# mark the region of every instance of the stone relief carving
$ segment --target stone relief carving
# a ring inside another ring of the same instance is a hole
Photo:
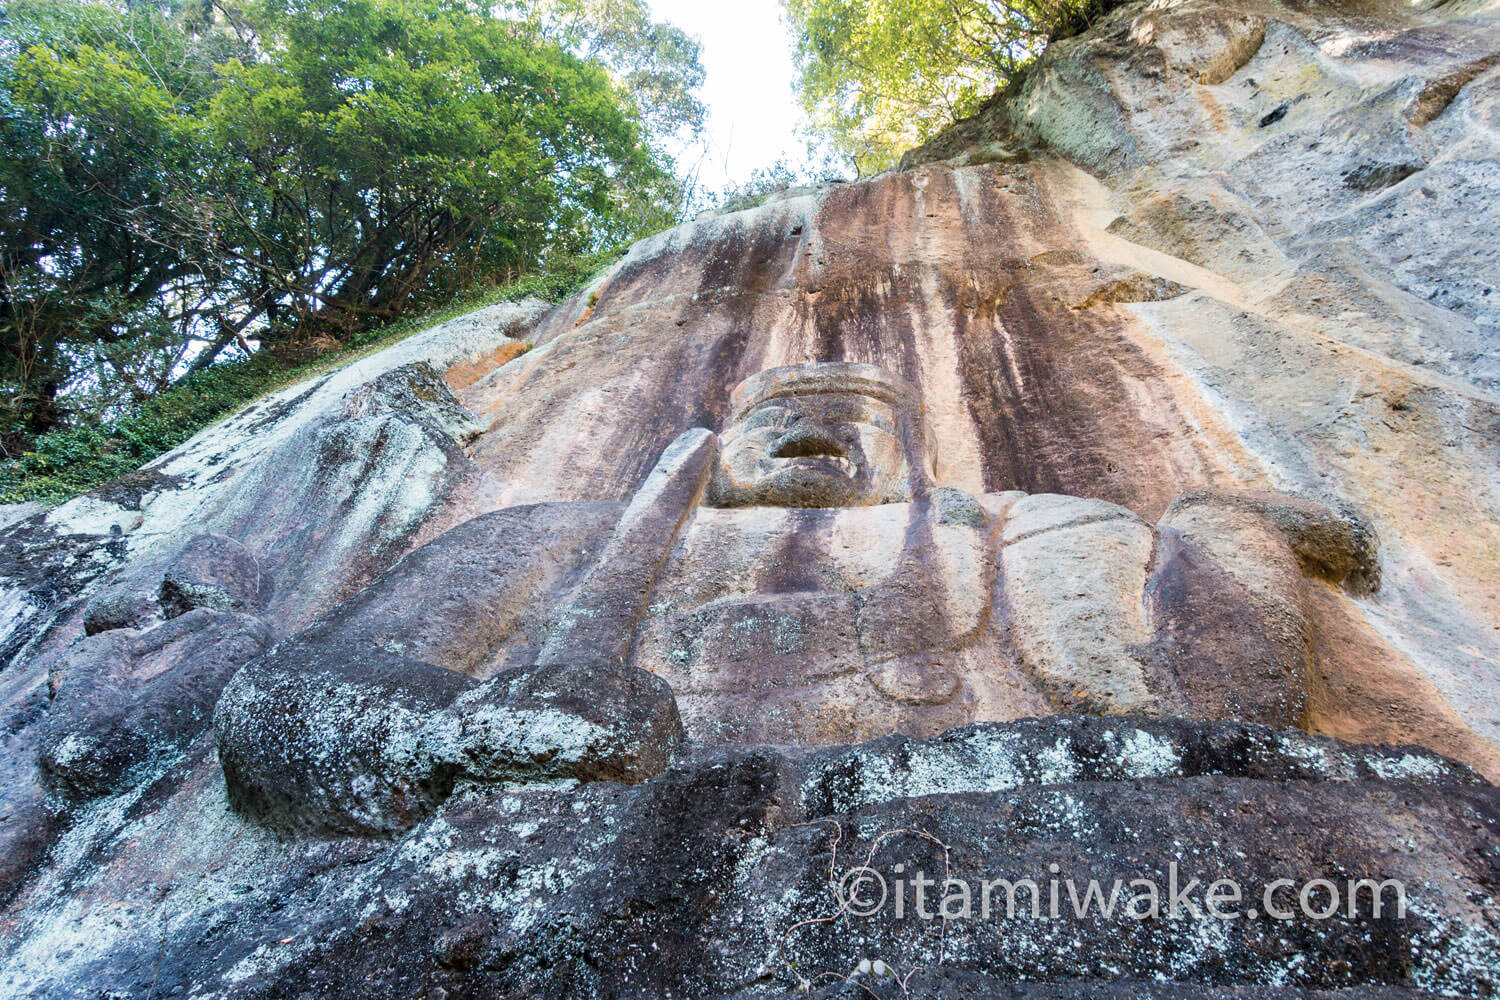
[[[688,430],[668,449],[629,504],[547,503],[480,516],[417,550],[360,594],[238,675],[217,710],[221,756],[237,803],[277,824],[342,832],[404,829],[460,781],[538,776],[639,781],[664,767],[684,735],[701,744],[839,744],[896,733],[926,738],[964,724],[1068,713],[1160,715],[1295,725],[1305,703],[1313,636],[1303,601],[1307,575],[1363,590],[1376,585],[1375,538],[1358,516],[1284,495],[1199,491],[1183,495],[1154,527],[1120,506],[1084,498],[1002,492],[975,496],[932,484],[932,451],[917,394],[904,380],[869,364],[825,363],[767,369],[737,387],[723,433]]]
[[[845,363],[784,366],[766,370],[742,382],[731,394],[732,413],[720,435],[720,457],[707,503],[719,507],[769,506],[803,508],[855,507],[912,500],[914,493],[927,491],[932,477],[922,436],[919,399],[914,386],[874,365]]]

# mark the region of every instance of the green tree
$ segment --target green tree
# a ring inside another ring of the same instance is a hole
[[[551,258],[591,253],[672,221],[682,194],[662,151],[664,132],[699,126],[697,46],[648,18],[641,2],[579,0],[547,22],[542,0],[508,8],[466,0],[0,0],[0,445],[8,453],[68,419],[139,401],[227,350],[325,336],[342,339],[475,283],[533,272]]]
[[[278,336],[313,328],[342,336],[490,273],[525,271],[551,253],[576,254],[621,239],[641,225],[639,202],[665,195],[672,176],[649,147],[643,126],[600,67],[545,41],[525,22],[494,18],[453,0],[269,0],[247,11],[261,41],[259,58],[224,66],[225,82],[212,103],[207,117],[227,191],[259,191],[259,198],[226,198],[214,207],[228,244],[241,250],[233,274],[240,312],[224,322],[228,334],[271,313]]]
[[[659,139],[689,140],[701,133],[706,112],[696,93],[704,81],[699,41],[671,24],[653,21],[646,0],[516,0],[515,7],[548,38],[606,68],[622,91],[628,95],[651,134]]]
[[[782,0],[795,35],[801,99],[815,128],[866,175],[892,165],[902,152],[921,144],[954,120],[974,112],[987,96],[1010,81],[1040,50],[1048,39],[1078,28],[1105,0]]]
[[[193,187],[206,152],[194,110],[202,107],[213,87],[212,63],[232,50],[233,39],[195,39],[191,18],[202,6],[164,6],[147,11],[84,3],[46,3],[33,0],[6,6],[0,64],[0,374],[6,396],[0,404],[8,439],[49,430],[68,415],[63,397],[83,378],[88,389],[74,402],[106,404],[159,389],[180,359],[210,278],[196,264]]]

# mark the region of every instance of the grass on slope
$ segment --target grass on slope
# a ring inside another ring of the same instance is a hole
[[[28,502],[59,503],[134,470],[185,441],[205,427],[236,412],[266,394],[367,356],[411,335],[495,302],[519,300],[533,295],[556,303],[586,284],[620,254],[614,251],[569,260],[508,285],[465,296],[438,310],[405,319],[368,332],[330,352],[308,361],[293,364],[270,353],[259,353],[247,359],[218,364],[185,379],[107,422],[58,430],[39,438],[34,450],[0,464],[0,505]]]

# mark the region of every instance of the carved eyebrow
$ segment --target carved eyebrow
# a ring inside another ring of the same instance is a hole
[[[846,399],[821,401],[821,410],[825,415],[834,419],[880,424],[889,424],[894,423],[881,406],[870,406],[866,401],[869,397],[858,399]]]
[[[785,415],[788,411],[788,407],[777,401],[768,401],[755,407],[747,413],[743,419],[743,424],[748,427],[756,426],[770,423]]]
[[[893,405],[878,397],[865,394],[841,393],[822,393],[803,396],[774,397],[757,404],[743,418],[742,425],[748,428],[759,427],[778,422],[799,409],[797,402],[811,404],[824,419],[871,424],[893,433],[897,422],[883,408]],[[845,396],[840,399],[830,399],[829,396]]]
[[[889,406],[898,407],[905,405],[895,394],[873,387],[861,387],[840,384],[818,385],[804,385],[787,386],[765,396],[758,405],[779,400],[807,398],[830,395],[847,396],[876,401]]]

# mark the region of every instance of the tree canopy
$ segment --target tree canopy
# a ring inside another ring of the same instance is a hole
[[[694,42],[651,21],[641,0],[535,0],[498,7],[461,0],[223,0],[10,0],[0,15],[0,439],[9,452],[54,426],[151,393],[230,350],[322,336],[339,340],[480,281],[531,272],[552,256],[590,253],[669,223],[680,195],[662,142],[701,125],[703,111],[693,92],[703,76]]]
[[[865,175],[893,164],[902,152],[921,144],[954,120],[973,113],[984,99],[1011,80],[1040,50],[1048,39],[1079,27],[1103,0],[782,0],[795,34],[800,96],[815,129]]]

